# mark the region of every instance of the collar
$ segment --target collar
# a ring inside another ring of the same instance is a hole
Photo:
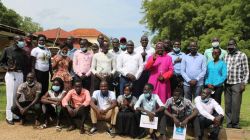
[[[198,51],[195,56],[199,56],[199,55]],[[190,53],[187,55],[192,56],[192,54]]]
[[[178,56],[183,55],[183,52],[181,52],[177,54],[174,52],[170,52],[171,55],[175,55]]]

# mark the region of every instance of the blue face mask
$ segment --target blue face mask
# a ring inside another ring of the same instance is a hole
[[[124,50],[125,48],[126,50],[126,45],[120,45],[120,48]]]
[[[61,53],[62,56],[67,56],[67,52],[66,54],[62,52]]]
[[[84,47],[79,49],[83,52],[87,51],[87,49],[88,48]]]
[[[204,98],[206,99],[202,100],[201,101],[206,104],[209,100],[209,98]]]
[[[60,90],[60,86],[52,86],[52,90],[56,92]]]
[[[25,42],[23,41],[19,41],[18,40],[17,45],[19,48],[23,48],[25,46]]]
[[[131,95],[125,95],[124,93],[124,97],[127,99],[131,97],[133,95],[129,94]]]
[[[44,45],[38,44],[38,47],[43,48],[46,46]]]
[[[173,48],[173,49],[175,53],[176,53],[180,52],[180,48],[176,47]]]
[[[149,98],[150,97],[150,93],[148,92],[149,93],[144,93],[145,98]]]

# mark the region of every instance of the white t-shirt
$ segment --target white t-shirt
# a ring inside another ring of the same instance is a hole
[[[33,49],[32,48],[31,55],[32,56],[36,58],[35,66],[35,70],[36,68],[37,70],[45,72],[49,70],[49,60],[51,57],[51,53],[49,49],[48,48],[42,49],[38,47],[37,47]]]
[[[116,97],[114,92],[113,91],[109,91],[108,96],[105,96],[105,97],[102,95],[100,90],[97,90],[93,92],[92,98],[96,100],[97,101],[97,105],[100,109],[104,110],[111,106],[112,103],[111,102],[112,100],[116,100]]]

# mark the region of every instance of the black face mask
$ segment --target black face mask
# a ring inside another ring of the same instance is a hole
[[[229,53],[230,54],[234,54],[236,52],[236,48],[227,48]]]

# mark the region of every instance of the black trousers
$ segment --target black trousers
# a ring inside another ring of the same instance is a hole
[[[89,92],[91,88],[91,76],[85,77],[84,79],[80,79],[82,78],[76,75],[74,78],[74,83],[77,79],[78,80],[82,81],[82,84],[83,88],[87,89]]]
[[[162,117],[162,119],[160,125],[160,134],[166,135],[166,131],[167,123],[173,125],[174,125],[174,123],[172,119],[165,115]],[[200,126],[199,122],[199,118],[198,117],[194,117],[193,119],[188,122],[187,126],[189,126],[190,123],[191,125],[194,129],[195,135],[197,137],[201,136]],[[183,119],[185,118],[181,119],[179,120],[181,121],[185,120]]]
[[[136,88],[134,88],[134,93],[138,94],[137,95],[136,98],[138,96],[139,97],[143,92],[144,87],[147,82],[148,84],[149,75],[150,77],[150,72],[148,71],[143,71],[140,77],[136,82]]]
[[[42,104],[43,120],[45,120],[47,122],[49,121],[49,117],[53,117],[57,119],[57,125],[61,125],[60,124],[62,120],[62,106],[59,106],[61,105],[55,107],[55,108],[50,104]]]
[[[83,127],[86,120],[89,114],[90,107],[89,106],[85,107],[86,106],[81,106],[76,113],[77,114],[73,117],[71,117],[66,107],[64,107],[62,108],[62,112],[66,119],[70,125],[74,125],[73,120],[73,119],[78,118],[80,118],[81,122],[81,125],[79,126]]]
[[[41,97],[48,91],[49,83],[49,71],[44,72],[42,71],[36,70],[35,68],[35,73],[37,81],[40,83],[41,83],[42,86]]]
[[[37,121],[40,117],[42,111],[41,110],[41,104],[39,103],[37,103],[35,104],[28,109],[31,110],[35,112],[35,118]],[[16,106],[18,105],[15,105],[11,107],[11,111],[15,114],[17,115],[22,119],[24,119],[25,115],[26,114],[22,115],[20,112],[20,109]],[[20,106],[24,108],[28,106],[32,101],[26,101],[22,102],[19,102]]]
[[[224,87],[222,86],[218,86],[220,87],[215,87],[214,90],[215,90],[214,94],[211,94],[211,96],[214,100],[215,98],[215,101],[219,103],[221,106],[221,99],[222,93],[224,89]]]

